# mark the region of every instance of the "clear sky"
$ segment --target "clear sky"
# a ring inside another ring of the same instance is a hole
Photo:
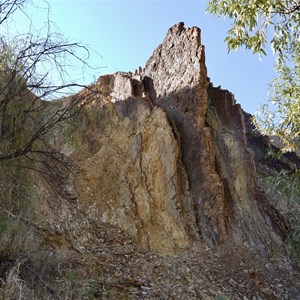
[[[228,89],[235,95],[236,99],[247,112],[254,113],[259,103],[265,102],[267,98],[268,85],[274,74],[273,69],[274,59],[271,53],[260,61],[258,55],[253,55],[251,51],[241,50],[228,54],[224,40],[230,25],[230,20],[219,19],[207,14],[205,10],[207,1],[201,0],[184,1],[158,0],[149,0],[129,1],[125,0],[113,1],[96,0],[92,1],[84,0],[48,0],[51,7],[51,18],[62,33],[72,41],[78,41],[88,45],[100,55],[93,54],[90,64],[104,68],[96,70],[95,77],[108,73],[119,71],[133,71],[139,66],[143,66],[154,50],[163,40],[169,27],[179,22],[183,21],[187,27],[196,26],[201,28],[202,43],[206,50],[206,63],[208,71],[208,75],[215,86],[221,85],[223,89]],[[33,20],[42,21],[45,16],[37,10],[32,10]]]

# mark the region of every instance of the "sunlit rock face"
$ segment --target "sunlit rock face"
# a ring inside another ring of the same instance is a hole
[[[81,213],[84,220],[83,227],[106,223],[119,227],[145,248],[165,254],[170,254],[183,250],[197,241],[210,246],[230,240],[247,245],[268,256],[270,251],[277,252],[284,244],[285,233],[283,221],[278,218],[275,210],[271,207],[265,194],[258,186],[252,152],[247,148],[245,124],[240,106],[235,103],[233,95],[227,91],[213,87],[207,76],[204,48],[200,41],[200,31],[197,27],[185,28],[182,22],[170,28],[164,41],[153,53],[144,68],[140,68],[134,73],[118,73],[100,77],[95,85],[99,91],[81,113],[80,128],[74,136],[76,146],[65,152],[76,170],[72,183],[76,194],[72,201],[67,201]],[[64,220],[59,220],[67,235],[77,235],[73,231],[80,230],[80,221],[77,227],[65,226]],[[60,149],[67,149],[66,145],[62,143]]]
[[[126,74],[110,75],[111,95],[120,95],[121,99],[112,97],[111,102],[101,107],[101,117],[97,126],[89,120],[83,133],[87,132],[96,139],[97,147],[93,146],[90,137],[85,140],[90,150],[86,154],[86,158],[78,162],[80,172],[76,179],[76,185],[80,194],[79,205],[82,210],[86,211],[90,219],[117,225],[134,237],[136,241],[148,248],[173,253],[176,249],[185,248],[191,239],[196,239],[198,235],[195,226],[195,216],[192,199],[189,192],[187,176],[180,158],[180,149],[174,131],[167,118],[166,114],[161,108],[152,105],[148,97],[142,95],[143,88],[142,84]],[[123,92],[119,87],[124,87],[125,91],[132,90],[132,94],[123,100]],[[87,109],[87,116],[90,110],[96,109],[93,105]],[[136,94],[133,89],[137,89]]]

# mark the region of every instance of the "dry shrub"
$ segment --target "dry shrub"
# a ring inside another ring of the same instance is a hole
[[[12,267],[8,272],[6,276],[5,280],[1,279],[0,292],[0,299],[6,300],[33,299],[34,299],[34,295],[33,291],[28,288],[25,283],[20,277],[20,267],[21,263],[18,263],[18,264]]]
[[[21,261],[7,258],[0,258],[0,300],[19,299],[28,299],[32,300],[49,299],[73,299],[73,297],[67,297],[74,292],[69,290],[74,286],[74,280],[66,275],[70,268],[68,260],[70,258],[70,254],[64,251],[38,250],[39,251],[33,252]]]

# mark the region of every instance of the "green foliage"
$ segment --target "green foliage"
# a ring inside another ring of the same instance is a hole
[[[209,0],[207,10],[217,16],[227,16],[233,20],[233,24],[225,40],[229,50],[237,49],[243,46],[253,51],[253,53],[266,54],[266,46],[268,43],[268,37],[271,37],[270,44],[277,58],[277,64],[276,69],[278,77],[273,80],[270,86],[270,97],[269,101],[273,106],[264,105],[261,108],[262,117],[257,120],[258,127],[264,133],[280,137],[285,146],[285,150],[295,150],[299,149],[300,137],[300,5],[299,1],[289,0],[284,1],[262,0]]]
[[[273,80],[270,86],[270,100],[269,98],[270,105],[261,106],[256,117],[256,124],[263,133],[269,135],[275,135],[279,137],[284,146],[282,150],[283,152],[288,151],[300,151],[300,62],[298,58],[293,59],[294,65],[295,66],[291,67],[282,64],[278,64],[277,69],[278,77]]]
[[[243,46],[260,55],[266,55],[266,47],[269,42],[276,57],[276,71],[278,75],[270,84],[270,90],[269,105],[261,106],[254,123],[259,129],[264,134],[278,137],[282,146],[279,152],[273,154],[273,158],[283,159],[282,153],[289,151],[294,151],[300,153],[300,2],[292,0],[279,1],[269,0],[208,0],[207,11],[219,17],[226,16],[232,19],[233,23],[225,40],[229,51]],[[271,193],[277,189],[300,203],[300,170],[295,166],[288,166],[289,170],[283,170],[268,178]],[[293,254],[300,258],[300,226],[291,235],[291,245]]]
[[[255,120],[255,124],[263,134],[273,136],[280,141],[280,151],[276,153],[271,153],[271,156],[278,159],[283,159],[282,154],[289,151],[294,151],[299,154],[300,152],[300,58],[292,55],[290,66],[280,63],[276,66],[278,75],[272,82],[270,86],[270,95],[269,104],[262,105],[256,115]],[[279,190],[300,203],[300,171],[296,165],[290,165],[290,170],[281,170],[268,179],[272,191]]]
[[[277,135],[285,145],[285,150],[298,150],[300,142],[300,2],[291,0],[284,1],[262,0],[209,0],[207,10],[217,16],[227,16],[233,20],[233,24],[225,40],[229,50],[237,49],[243,45],[255,53],[266,54],[266,46],[268,43],[268,36],[272,37],[270,43],[277,58],[277,64],[276,69],[278,76],[272,82],[270,86],[270,97],[269,101],[272,105],[265,105],[261,107],[261,112],[262,117],[257,117],[257,125],[262,132],[271,135]]]
[[[292,172],[291,171],[283,170],[279,172],[275,172],[275,174],[267,178],[268,188],[269,186],[269,192],[274,192],[279,191],[281,192],[292,199],[296,202],[300,203],[300,170],[296,168],[296,171]]]
[[[289,50],[297,44],[299,47],[299,39],[300,29],[299,25],[300,15],[300,3],[292,0],[281,1],[267,0],[210,0],[207,7],[207,11],[217,16],[227,16],[233,20],[233,24],[226,38],[228,50],[237,49],[243,45],[254,52],[252,53],[266,54],[265,48],[268,41],[267,29],[271,29],[271,35],[272,37],[270,42],[273,50],[282,59],[287,55]]]

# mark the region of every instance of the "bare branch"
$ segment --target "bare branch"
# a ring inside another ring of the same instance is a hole
[[[15,37],[14,42],[10,43],[2,37],[0,42],[0,136],[2,143],[0,147],[0,162],[14,159],[24,156],[46,153],[46,147],[44,142],[46,135],[58,125],[62,124],[75,116],[88,102],[89,96],[100,92],[82,84],[64,80],[69,76],[66,68],[71,60],[81,64],[83,68],[92,68],[87,61],[90,56],[89,49],[83,45],[66,41],[59,33],[51,31],[48,6],[48,19],[45,37],[41,37],[33,32],[29,32]],[[24,4],[26,0],[8,0],[0,2],[0,17],[4,12],[6,20],[13,12]],[[57,105],[45,102],[44,100],[53,99],[57,96],[66,95],[73,89],[77,89],[82,88],[89,92],[84,95],[79,93],[70,100]],[[53,80],[52,72],[59,76]]]
[[[0,25],[2,25],[7,19],[11,17],[11,16],[15,11],[23,6],[27,1],[28,0],[6,0],[0,2]]]

